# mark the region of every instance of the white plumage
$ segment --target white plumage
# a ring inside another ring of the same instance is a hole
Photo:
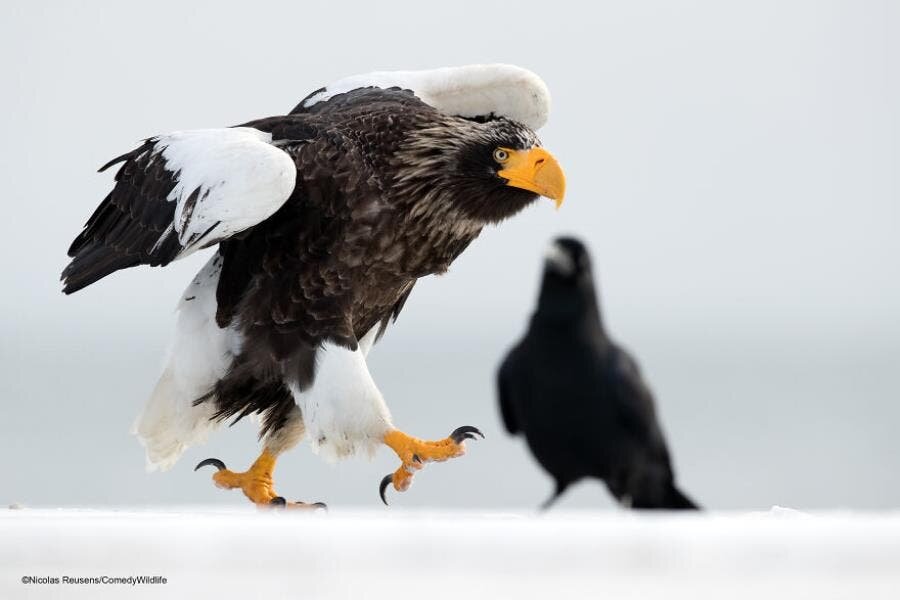
[[[178,313],[174,336],[163,371],[143,411],[134,423],[132,431],[145,447],[148,470],[166,470],[172,467],[186,448],[204,442],[209,432],[217,427],[217,423],[209,421],[215,410],[212,402],[204,402],[195,406],[194,401],[209,392],[218,379],[224,376],[234,356],[239,353],[242,340],[239,332],[230,328],[222,329],[215,323],[216,301],[215,294],[221,268],[221,258],[215,255],[201,270],[184,292],[178,306]]]
[[[366,356],[374,341],[377,328],[373,328],[360,342],[358,349],[354,351],[329,343],[324,344],[317,354],[317,372],[312,388],[302,391],[292,389],[295,400],[299,406],[313,450],[329,460],[340,459],[360,452],[369,456],[373,455],[384,435],[391,427],[391,417],[383,398],[368,370]]]
[[[546,84],[535,74],[521,67],[503,64],[487,64],[413,71],[376,72],[348,77],[333,83],[304,101],[303,106],[308,107],[327,100],[336,95],[364,87],[398,87],[412,90],[421,100],[445,113],[468,118],[493,115],[506,117],[520,122],[536,131],[546,123],[550,108],[550,95]]]
[[[166,199],[176,203],[175,217],[171,227],[164,232],[157,245],[174,232],[184,248],[183,257],[198,248],[234,235],[263,221],[279,209],[290,196],[295,186],[296,169],[290,156],[271,144],[272,135],[249,127],[179,131],[157,137],[153,152],[165,161],[165,170],[177,174],[177,183]],[[197,200],[193,203],[188,201],[193,194]]]

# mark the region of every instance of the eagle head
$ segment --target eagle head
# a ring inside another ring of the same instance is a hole
[[[418,210],[446,217],[462,218],[480,226],[501,221],[517,213],[540,196],[548,197],[560,207],[565,193],[565,176],[558,162],[551,153],[544,149],[534,131],[521,123],[504,118],[476,121],[449,117],[437,124],[416,131],[398,154],[400,158],[397,182],[408,196],[417,198]]]

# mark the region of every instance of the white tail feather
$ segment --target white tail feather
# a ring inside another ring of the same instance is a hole
[[[210,420],[214,411],[213,402],[209,401],[195,406],[193,402],[209,392],[218,379],[224,375],[234,355],[240,350],[240,335],[232,329],[220,329],[215,321],[216,305],[215,292],[221,266],[221,258],[217,255],[208,262],[188,287],[179,303],[177,324],[166,366],[142,412],[133,425],[132,431],[145,447],[148,471],[170,469],[188,447],[203,443],[209,434],[219,424]]]

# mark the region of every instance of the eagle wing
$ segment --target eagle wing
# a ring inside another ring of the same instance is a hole
[[[504,117],[520,122],[536,131],[546,123],[550,108],[550,95],[547,86],[536,74],[521,67],[503,64],[487,64],[452,67],[415,71],[376,72],[344,78],[315,91],[301,101],[289,114],[316,112],[336,96],[364,88],[398,88],[412,91],[420,100],[445,114],[476,120]]]
[[[118,270],[142,264],[160,266],[233,236],[263,221],[279,209],[293,192],[297,173],[293,158],[273,143],[271,134],[249,127],[182,131],[147,139],[141,146],[107,163],[100,171],[122,162],[115,178],[115,186],[96,210],[69,248],[68,255],[73,259],[63,272],[64,293],[72,293]]]

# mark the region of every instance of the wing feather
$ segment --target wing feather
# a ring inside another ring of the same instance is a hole
[[[121,163],[113,189],[95,211],[68,250],[72,261],[63,272],[64,292],[72,293],[117,270],[143,264],[161,266],[203,247],[210,246],[262,222],[280,208],[293,192],[296,179],[294,160],[287,152],[273,145],[271,134],[249,127],[182,131],[148,139],[141,146],[110,161],[100,171]]]
[[[513,396],[512,383],[515,379],[519,368],[518,363],[519,346],[516,346],[507,356],[497,372],[497,378],[496,382],[499,405],[502,419],[507,431],[512,435],[517,434],[520,430],[516,413],[515,405],[516,401]]]
[[[644,446],[650,448],[658,456],[668,462],[668,452],[662,432],[659,427],[652,393],[644,381],[637,363],[624,349],[615,346],[612,361],[612,369],[616,406],[620,420],[630,433],[639,439]]]
[[[550,108],[550,95],[547,86],[536,74],[521,67],[503,64],[486,64],[412,71],[375,72],[347,77],[315,91],[301,101],[290,114],[308,113],[313,106],[330,100],[335,96],[363,88],[398,88],[410,90],[425,103],[446,114],[479,120],[497,117],[505,117],[522,123],[534,130],[538,130],[546,123]]]

